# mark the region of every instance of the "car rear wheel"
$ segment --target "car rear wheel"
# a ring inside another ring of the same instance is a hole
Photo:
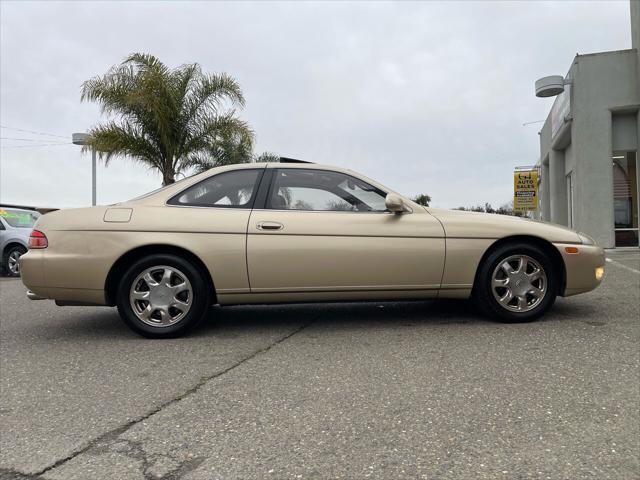
[[[538,318],[551,308],[557,295],[558,279],[552,262],[548,255],[537,246],[526,244],[506,244],[493,251],[481,266],[474,290],[474,298],[483,312],[490,318],[506,322],[523,322],[532,321]]]
[[[3,264],[6,274],[11,277],[16,277],[20,276],[19,263],[20,258],[27,250],[23,247],[19,245],[11,247],[5,251],[3,260]]]
[[[170,338],[182,335],[199,323],[207,312],[211,297],[210,289],[202,274],[195,265],[178,256],[167,254],[155,254],[143,258],[134,263],[125,273],[118,287],[117,298],[118,311],[126,324],[136,332],[148,338]]]

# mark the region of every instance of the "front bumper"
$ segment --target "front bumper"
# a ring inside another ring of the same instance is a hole
[[[604,249],[596,245],[572,244],[566,244],[558,243],[554,246],[558,249],[563,259],[566,273],[565,283],[565,287],[562,295],[566,297],[593,290],[599,286],[602,280],[603,276],[597,277],[597,269],[604,269],[605,263]]]

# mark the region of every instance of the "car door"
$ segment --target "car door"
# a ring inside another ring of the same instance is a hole
[[[411,213],[395,214],[387,212],[384,203],[386,192],[353,175],[335,171],[306,168],[269,168],[265,180],[269,186],[252,211],[248,226],[247,249],[247,262],[252,293],[312,292],[354,292],[353,298],[358,298],[357,292],[388,291],[414,291],[418,297],[421,291],[428,296],[439,288],[443,271],[445,246],[443,230],[439,222],[424,209],[416,206]]]
[[[164,227],[163,235],[198,256],[211,271],[217,294],[238,293],[249,293],[249,284],[246,265],[246,231],[250,213],[256,197],[264,170],[264,166],[249,167],[232,167],[205,178],[181,191],[169,199],[162,211]],[[152,216],[140,211],[135,220],[135,228],[144,230],[150,228],[145,222],[154,221]]]

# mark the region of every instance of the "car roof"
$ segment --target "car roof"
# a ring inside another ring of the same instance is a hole
[[[253,163],[231,164],[230,165],[214,167],[204,172],[189,178],[193,178],[197,177],[204,178],[214,170],[222,171],[222,169],[229,170],[259,168],[291,168],[310,169],[331,170],[333,171],[360,175],[355,172],[347,168],[334,165],[314,163],[310,162],[301,161],[299,162],[259,162]]]
[[[388,187],[358,172],[343,167],[307,162],[258,162],[252,163],[233,164],[215,167],[199,174],[194,175],[179,182],[122,203],[133,203],[164,204],[169,198],[182,191],[213,175],[227,171],[246,169],[259,169],[263,168],[272,169],[282,168],[293,169],[304,169],[327,170],[346,174],[360,179],[378,188],[387,193],[397,193]]]

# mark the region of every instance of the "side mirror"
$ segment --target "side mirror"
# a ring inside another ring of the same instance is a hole
[[[392,193],[388,193],[385,200],[385,205],[388,211],[395,213],[401,213],[405,211],[405,207],[404,203],[399,195]]]

